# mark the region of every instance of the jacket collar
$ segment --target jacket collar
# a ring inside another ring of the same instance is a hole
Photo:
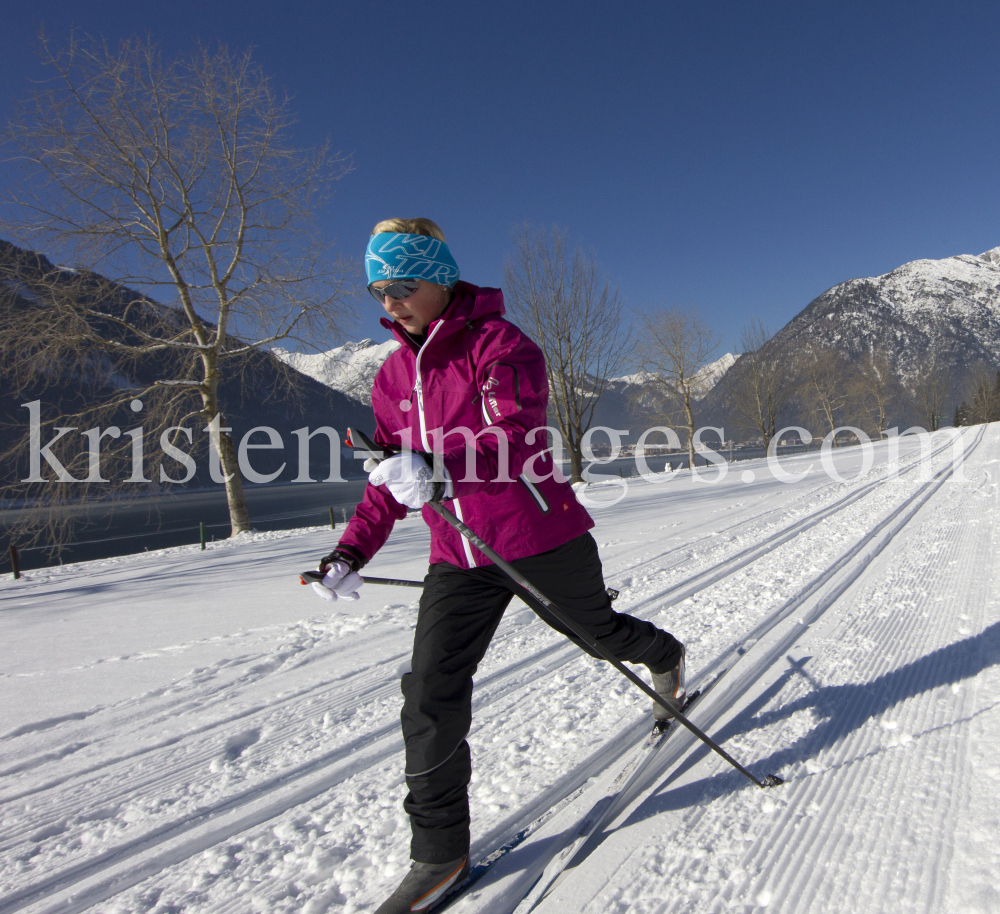
[[[445,323],[436,334],[437,339],[446,336],[468,327],[473,326],[482,318],[493,315],[502,316],[505,312],[502,290],[496,288],[478,287],[460,280],[454,287],[455,296],[445,312],[427,328],[428,336],[437,323]],[[414,352],[419,351],[419,344],[398,322],[381,317],[380,322],[383,327],[390,330],[399,342]]]

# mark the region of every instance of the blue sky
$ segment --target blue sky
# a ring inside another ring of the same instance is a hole
[[[148,31],[169,50],[187,49],[193,39],[255,49],[256,60],[295,98],[300,143],[331,142],[354,161],[322,217],[343,252],[360,257],[372,224],[390,215],[427,215],[442,224],[466,280],[498,286],[514,224],[560,224],[595,254],[633,309],[658,303],[698,305],[731,350],[746,319],[756,315],[777,329],[828,287],[849,278],[882,273],[909,260],[979,252],[1000,245],[1000,5],[993,3],[586,3],[394,3],[173,1],[168,4],[36,0],[7,6],[0,41],[0,117],[40,73],[32,51],[40,22],[58,40],[72,27],[113,40]],[[373,302],[351,335],[385,339]]]

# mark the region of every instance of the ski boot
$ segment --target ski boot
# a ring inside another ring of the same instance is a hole
[[[682,645],[680,656],[676,664],[664,673],[652,673],[652,687],[673,708],[680,710],[683,706],[686,694],[685,683],[685,650]],[[654,717],[658,724],[665,723],[673,719],[669,712],[658,703],[654,702],[653,709]]]
[[[375,914],[406,914],[430,911],[439,904],[452,889],[460,884],[469,875],[470,867],[467,855],[459,859],[443,864],[431,864],[414,862],[409,872],[389,898],[376,910]]]

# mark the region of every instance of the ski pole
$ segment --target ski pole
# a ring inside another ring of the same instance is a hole
[[[369,584],[386,585],[419,588],[424,588],[424,581],[416,581],[404,579],[396,579],[368,576],[362,576],[363,583]],[[300,572],[300,582],[304,585],[313,581],[321,582],[324,576],[317,571]],[[607,586],[605,589],[611,601],[613,602],[620,596],[620,591]]]
[[[421,581],[414,581],[402,579],[394,579],[378,577],[362,576],[364,583],[371,584],[376,584],[396,586],[416,588],[423,588],[425,582]]]
[[[530,595],[578,638],[600,656],[612,665],[651,699],[665,709],[681,724],[757,786],[763,788],[780,785],[785,782],[775,775],[769,774],[761,781],[648,685],[543,594],[512,566],[503,559],[473,531],[439,502],[427,502],[429,506],[450,525],[491,560],[517,585]],[[376,460],[381,455],[382,449],[363,434],[353,429],[348,429],[348,445],[356,447],[355,441]]]
[[[642,691],[670,713],[675,719],[745,776],[761,788],[780,785],[784,782],[774,774],[768,774],[763,781],[758,779],[705,733],[674,708],[636,674],[627,668],[609,651],[567,615],[502,558],[449,510],[439,503],[431,502],[429,506],[496,564],[512,581],[526,591],[558,620],[593,650],[610,663]]]
[[[362,576],[363,583],[418,588],[423,588],[425,582],[421,581],[417,581],[368,576]],[[303,585],[314,582],[321,582],[326,574],[315,570],[308,571],[299,573],[300,583]]]

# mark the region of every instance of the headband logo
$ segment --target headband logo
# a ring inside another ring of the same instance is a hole
[[[452,258],[446,244],[429,236],[394,233],[387,233],[388,237],[372,242],[366,254],[366,268],[370,282],[376,279],[415,278],[443,285],[451,285],[458,279],[459,271]]]
[[[402,256],[416,257],[431,260],[436,259],[442,243],[437,239],[427,236],[399,234],[392,234],[387,241],[377,248],[377,252],[381,254],[397,253],[397,257]]]

